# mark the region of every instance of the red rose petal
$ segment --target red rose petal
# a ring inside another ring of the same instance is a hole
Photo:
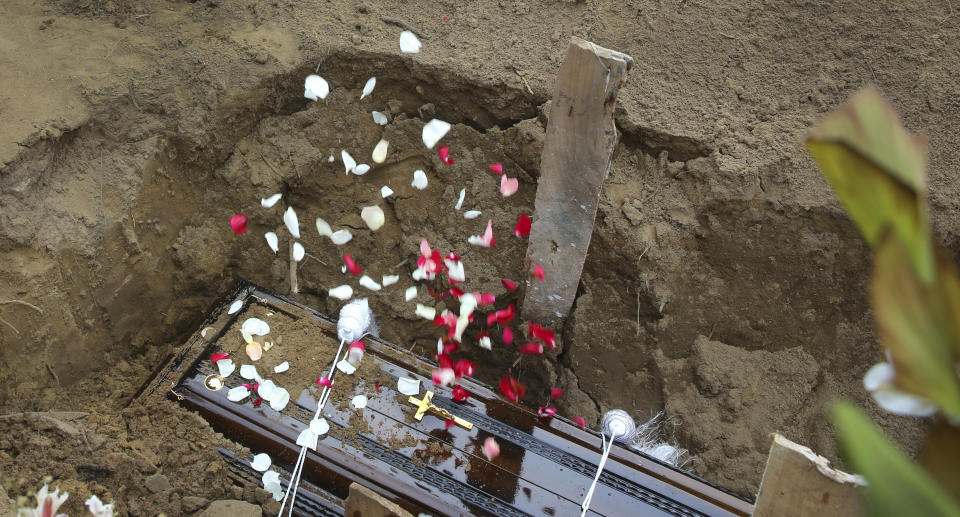
[[[455,421],[452,419],[445,419],[444,422],[444,429],[448,429],[456,425]]]
[[[469,397],[469,392],[461,386],[458,385],[453,388],[453,400],[458,403],[465,402]]]
[[[517,285],[513,282],[507,279],[501,279],[502,284],[508,291],[512,291],[516,289]]]
[[[440,368],[445,368],[454,369],[454,362],[452,358],[448,355],[444,353],[445,354],[438,354],[437,359]]]
[[[343,259],[348,269],[353,276],[357,276],[361,274],[364,269],[357,264],[356,264],[350,254],[345,254]]]
[[[466,359],[459,359],[454,365],[454,371],[458,379],[464,376],[472,377],[475,371],[476,365],[470,361]]]
[[[501,393],[513,402],[517,402],[526,395],[526,386],[509,375],[504,377],[500,380],[499,387]]]
[[[217,361],[228,358],[229,358],[231,354],[219,352],[221,353],[215,353],[211,355],[210,360],[215,364]]]
[[[253,405],[255,408],[259,408],[261,406],[262,402],[262,398],[258,398],[254,400],[253,401]]]
[[[316,382],[319,386],[328,387],[328,388],[332,387],[332,384],[330,379],[325,375],[317,378]]]
[[[503,173],[503,167],[501,163],[495,163],[488,166],[489,170],[499,175]]]
[[[537,264],[533,264],[531,276],[545,282],[545,273],[542,267]]]
[[[437,150],[439,156],[442,162],[449,165],[454,163],[454,161],[449,155],[450,150],[449,146],[440,146]]]
[[[230,225],[233,232],[238,235],[245,233],[247,230],[247,224],[248,218],[243,214],[237,214],[232,216],[230,220]]]
[[[443,354],[450,354],[454,352],[458,351],[459,347],[458,343],[454,341],[448,341],[443,344]]]
[[[575,423],[583,430],[585,429],[585,421],[583,417],[575,416],[570,419]]]
[[[555,334],[553,330],[547,329],[534,322],[529,322],[529,331],[531,336],[535,338],[540,339],[552,349],[556,349],[555,338]]]
[[[555,399],[559,398],[564,394],[564,390],[563,390],[559,388],[552,388],[551,391],[551,399]]]
[[[507,345],[512,345],[514,340],[514,336],[511,327],[507,326],[509,327],[504,327],[502,335],[504,343]]]
[[[538,342],[530,342],[532,343],[527,343],[519,347],[518,350],[520,353],[534,355],[541,355],[544,349],[542,344]]]
[[[494,304],[496,300],[496,296],[491,293],[484,293],[478,292],[474,293],[478,306],[482,306]]]
[[[377,392],[381,391],[380,390],[380,385],[379,381],[375,381],[375,385],[374,385]]]
[[[520,215],[514,228],[514,232],[517,237],[524,237],[528,236],[531,230],[531,221],[530,217],[525,214],[520,214]]]
[[[556,411],[556,408],[545,406],[541,406],[543,407],[538,408],[538,415],[542,418],[549,418],[555,415]]]

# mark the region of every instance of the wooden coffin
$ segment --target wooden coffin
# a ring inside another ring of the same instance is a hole
[[[366,353],[356,374],[347,377],[338,371],[332,393],[323,413],[331,428],[306,458],[296,510],[301,515],[340,515],[352,481],[364,485],[416,515],[580,515],[580,505],[595,474],[601,446],[600,434],[559,417],[540,419],[532,409],[505,400],[491,387],[466,377],[459,383],[472,394],[464,404],[452,401],[450,388],[433,386],[430,373],[436,364],[374,337],[366,337]],[[144,388],[141,397],[163,397],[196,411],[222,434],[254,451],[270,454],[285,486],[299,452],[295,439],[313,417],[319,395],[315,379],[328,370],[337,347],[336,320],[249,284],[242,284],[211,311],[207,319]],[[619,445],[614,447],[595,492],[588,515],[629,516],[735,516],[749,516],[752,505],[691,475]],[[292,400],[279,412],[262,403],[256,408],[252,397],[236,403],[227,400],[227,390],[247,381],[236,372],[223,380],[223,389],[211,390],[206,381],[218,371],[209,358],[215,352],[229,352],[237,365],[254,364],[262,375],[289,390]],[[397,391],[397,378],[403,376],[421,379],[420,399],[429,390],[435,405],[473,425],[470,430],[458,425],[447,427],[443,418],[430,413],[415,421],[416,407]],[[248,317],[260,317],[272,326],[263,358],[254,363],[246,356],[239,327]],[[235,477],[259,484],[259,474],[249,469],[247,459],[221,451]],[[500,446],[501,454],[490,462],[481,451],[486,437],[494,437]],[[349,402],[357,393],[369,397],[365,409],[354,409]],[[273,367],[285,360],[292,366],[287,372],[273,374]],[[227,307],[241,299],[244,307],[231,316]]]

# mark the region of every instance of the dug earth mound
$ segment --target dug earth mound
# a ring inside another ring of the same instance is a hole
[[[512,236],[512,222],[532,209],[553,81],[569,37],[578,35],[638,58],[620,97],[616,123],[622,136],[603,193],[578,297],[555,350],[513,369],[529,387],[527,403],[540,406],[554,386],[565,390],[557,411],[595,425],[603,411],[622,407],[641,419],[664,410],[667,436],[691,451],[690,470],[752,499],[774,430],[835,459],[833,432],[823,412],[838,397],[856,401],[910,452],[920,443],[921,422],[880,413],[861,387],[862,374],[881,358],[865,296],[869,252],[802,148],[803,132],[860,86],[875,81],[903,114],[910,129],[930,136],[931,209],[934,223],[950,251],[960,251],[957,183],[960,105],[955,104],[959,21],[935,1],[904,14],[897,7],[859,1],[833,12],[806,5],[724,7],[648,2],[480,2],[468,8],[442,3],[424,9],[401,2],[300,4],[288,2],[11,1],[0,7],[0,44],[7,73],[0,81],[0,246],[0,481],[10,497],[36,489],[46,475],[72,494],[63,511],[82,515],[82,501],[94,493],[132,515],[193,515],[218,498],[270,504],[263,489],[233,486],[213,447],[235,448],[187,410],[130,403],[167,354],[195,329],[207,307],[242,277],[283,294],[288,290],[286,247],[275,257],[261,237],[265,231],[282,232],[282,204],[265,210],[259,200],[278,191],[299,211],[307,256],[300,266],[297,300],[332,316],[342,303],[325,293],[343,282],[341,254],[350,251],[369,270],[410,278],[421,237],[443,250],[461,249],[473,287],[502,294],[501,278],[523,279],[525,242]],[[439,331],[403,301],[403,283],[369,296],[384,339],[429,356]],[[363,150],[362,162],[381,137],[391,141],[387,161],[363,177],[344,174],[339,149]],[[517,359],[514,349],[460,349],[479,365],[475,376],[491,384]],[[449,121],[452,166],[420,144],[420,129],[432,117]],[[360,207],[378,202],[384,183],[396,194],[384,203],[385,227],[371,233],[360,218]],[[316,216],[355,233],[347,248],[336,247],[312,229]],[[503,199],[487,166],[497,161],[521,181],[518,194]],[[303,99],[303,79],[318,70],[332,85],[325,102]],[[420,32],[425,47],[419,55],[398,53],[399,22]],[[481,232],[488,218],[494,220],[495,249],[469,248],[466,239]],[[249,215],[248,234],[236,237],[226,222],[237,211]],[[453,209],[461,188],[467,189],[464,208],[484,212],[472,222]],[[422,193],[409,186],[411,170],[425,169],[431,182]],[[370,76],[378,77],[372,96],[359,100],[361,88]],[[885,61],[878,41],[900,53],[896,63]],[[388,114],[385,128],[372,121],[372,109]]]

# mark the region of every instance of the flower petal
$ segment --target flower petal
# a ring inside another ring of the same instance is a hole
[[[895,371],[892,364],[884,362],[876,364],[868,370],[863,379],[863,383],[866,390],[872,392],[885,386],[893,384],[895,377]]]
[[[292,206],[289,206],[283,217],[284,222],[287,228],[290,233],[294,238],[299,239],[300,237],[298,218]]]
[[[378,143],[373,150],[372,154],[372,158],[375,163],[379,164],[384,162],[387,156],[389,142],[382,138]]]
[[[537,264],[533,264],[532,269],[533,270],[531,274],[532,277],[537,278],[542,281],[545,281],[545,273],[542,267]]]
[[[937,411],[937,406],[927,399],[910,394],[891,388],[885,388],[872,392],[872,396],[882,408],[892,413],[905,416],[926,417],[934,415]]]
[[[551,399],[556,399],[560,398],[564,394],[564,390],[563,389],[555,387],[551,389]]]
[[[397,382],[397,391],[404,395],[418,395],[420,388],[420,379],[413,379],[405,377],[400,377]]]
[[[418,293],[417,292],[418,290],[416,286],[410,286],[412,287],[408,287],[405,291],[405,301],[409,302],[410,301],[416,298]]]
[[[421,43],[414,33],[408,30],[404,30],[401,34],[399,40],[399,46],[402,53],[419,53],[421,48]]]
[[[526,386],[509,375],[502,378],[499,384],[499,388],[502,394],[504,394],[510,401],[517,402],[526,395]]]
[[[385,185],[381,187],[381,194],[382,198],[386,198],[395,193],[394,192],[389,186]]]
[[[364,274],[359,280],[358,284],[368,289],[374,291],[379,291],[383,287],[370,277]]]
[[[432,119],[423,127],[422,134],[422,138],[423,142],[427,148],[432,149],[440,139],[444,137],[448,133],[451,128],[450,124],[444,121],[437,119]]]
[[[259,454],[255,455],[250,463],[251,468],[259,472],[264,472],[269,469],[272,464],[271,458],[268,454],[264,453]]]
[[[357,369],[345,359],[343,359],[336,364],[336,368],[342,372],[347,375],[352,375]]]
[[[444,164],[451,165],[455,162],[449,155],[450,150],[449,146],[444,145],[438,148],[437,152],[440,159]]]
[[[344,164],[345,170],[345,174],[349,175],[350,172],[354,170],[357,164],[356,160],[345,150],[341,150],[341,158]]]
[[[321,236],[332,237],[333,233],[332,229],[326,221],[321,218],[316,218],[316,227],[318,232]]]
[[[571,417],[571,420],[581,428],[581,430],[585,430],[585,420],[583,417],[577,416],[573,416],[575,417]]]
[[[309,427],[316,435],[321,436],[325,434],[329,431],[330,427],[328,422],[322,417],[320,418],[315,418],[310,422]]]
[[[378,111],[372,111],[371,113],[374,122],[379,125],[385,125],[388,123],[388,119],[386,115]]]
[[[353,276],[357,276],[361,274],[363,270],[358,264],[357,265],[350,254],[344,254],[343,259],[345,264],[348,269]]]
[[[294,242],[293,247],[293,258],[295,262],[301,262],[305,255],[305,249],[300,242]]]
[[[371,77],[365,84],[360,98],[361,100],[372,93],[375,87],[376,83],[376,77]]]
[[[270,406],[273,410],[278,411],[282,411],[289,402],[290,398],[290,394],[286,389],[282,388],[277,388],[277,392],[270,402]]]
[[[384,212],[380,207],[375,205],[376,206],[366,206],[361,209],[361,218],[372,231],[376,231],[384,225],[385,221],[385,216]]]
[[[508,291],[512,291],[516,289],[517,285],[513,282],[507,279],[501,279],[502,284]]]
[[[240,374],[244,379],[253,380],[259,381],[261,378],[256,369],[253,365],[242,365],[240,368]]]
[[[444,386],[453,382],[456,378],[454,370],[451,368],[437,368],[432,371],[432,382],[438,386]]]
[[[503,329],[502,335],[504,343],[508,345],[512,345],[514,338],[512,328],[508,326]]]
[[[336,245],[342,245],[348,243],[352,238],[352,234],[349,230],[343,229],[345,230],[339,230],[333,233],[331,237],[332,242]]]
[[[542,344],[538,342],[531,342],[520,346],[517,351],[523,354],[540,355],[543,353],[544,349]]]
[[[554,407],[542,406],[538,408],[538,414],[540,418],[549,418],[555,415],[557,410]]]
[[[423,190],[427,188],[428,184],[428,180],[423,170],[418,169],[414,171],[413,180],[411,184],[413,187],[419,190]]]
[[[261,206],[265,208],[270,208],[274,206],[282,197],[282,193],[276,193],[267,198],[261,198]]]
[[[458,385],[453,388],[452,395],[453,401],[460,403],[464,402],[468,399],[470,394],[466,389],[459,385]]]
[[[316,451],[318,440],[317,434],[308,426],[300,432],[296,440],[296,444],[310,449]]]
[[[288,361],[285,361],[281,363],[274,367],[274,372],[277,373],[281,373],[285,372],[289,370],[290,366]]]
[[[249,388],[245,386],[241,385],[228,390],[227,395],[228,400],[235,402],[239,402],[249,396],[250,392]]]
[[[328,295],[340,300],[346,300],[353,296],[353,288],[349,285],[342,285],[329,290],[328,291]]]
[[[247,343],[245,347],[245,351],[248,356],[251,360],[255,362],[262,358],[263,352],[263,348],[258,342],[252,341]]]
[[[357,395],[352,398],[351,403],[352,406],[357,409],[362,409],[366,407],[368,400],[366,396],[361,394],[362,395]]]
[[[484,442],[483,447],[483,452],[487,459],[491,461],[495,459],[500,453],[500,449],[499,445],[493,437],[487,437]]]
[[[505,197],[509,197],[517,192],[519,184],[517,178],[509,178],[505,175],[501,176],[500,190],[501,194]]]
[[[525,214],[520,214],[518,218],[517,222],[514,228],[514,232],[516,236],[522,238],[528,236],[531,230],[531,220],[529,216]]]
[[[492,348],[492,344],[491,340],[489,336],[482,336],[478,341],[478,345],[482,348],[487,350],[491,350]]]
[[[416,314],[428,320],[433,320],[436,316],[436,309],[433,307],[429,307],[422,304],[417,304],[416,309]]]
[[[399,281],[399,275],[383,275],[382,280],[382,286],[385,287],[395,284]]]
[[[245,233],[247,230],[247,226],[248,218],[243,214],[236,214],[232,216],[229,222],[232,230],[235,234],[239,235]]]
[[[305,90],[304,97],[314,101],[326,98],[329,92],[329,84],[321,77],[319,75],[311,74],[306,77],[304,86]]]
[[[270,333],[270,327],[268,323],[258,318],[249,318],[242,323],[241,331],[252,336],[264,336]]]
[[[457,202],[455,206],[455,210],[460,210],[462,207],[463,203],[465,199],[465,195],[466,191],[465,188],[462,188],[459,194],[459,197]]]
[[[503,168],[502,163],[493,163],[495,164],[490,164],[488,167],[490,171],[494,172],[495,174],[500,175],[503,173]]]
[[[275,254],[278,253],[279,248],[278,245],[278,238],[275,232],[265,232],[264,236],[270,248]]]
[[[237,312],[241,309],[243,305],[243,301],[241,300],[235,300],[230,306],[228,310],[228,314],[231,315]]]
[[[480,216],[482,212],[478,210],[471,210],[464,213],[464,218],[470,220],[474,219]]]

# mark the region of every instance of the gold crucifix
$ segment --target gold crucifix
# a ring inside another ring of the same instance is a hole
[[[423,417],[428,411],[437,415],[446,420],[452,420],[458,425],[463,427],[468,430],[473,429],[473,424],[459,417],[453,415],[448,411],[438,407],[431,402],[434,393],[431,391],[427,391],[422,400],[418,400],[415,396],[410,396],[408,401],[417,407],[417,411],[414,417],[417,421],[421,421]]]

